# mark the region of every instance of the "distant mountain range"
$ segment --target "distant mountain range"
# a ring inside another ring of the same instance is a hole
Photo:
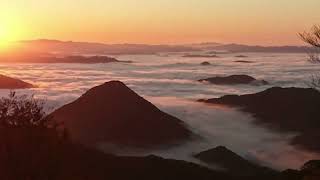
[[[194,44],[172,45],[159,45],[137,44],[111,44],[95,43],[83,42],[63,41],[55,40],[41,39],[39,40],[20,41],[19,43],[22,47],[24,51],[29,52],[47,53],[62,54],[104,54],[109,55],[132,54],[152,54],[180,52],[205,51],[213,51],[231,53],[251,52],[282,53],[304,53],[312,51],[312,49],[306,46],[255,46],[239,44],[223,44],[211,42]]]
[[[212,50],[224,51],[237,53],[238,52],[268,52],[273,53],[271,52],[278,53],[304,53],[308,52],[313,51],[313,49],[309,47],[305,46],[253,46],[238,44],[222,44],[224,45],[219,45],[212,48]]]
[[[52,40],[40,39],[42,40],[21,41],[20,43],[24,49],[24,50],[36,52],[56,53],[61,54],[107,54],[111,55],[124,54],[151,54],[173,52],[179,52],[198,51],[198,49],[190,46],[178,45],[158,45],[136,44],[110,44],[96,43],[82,42],[64,41]]]

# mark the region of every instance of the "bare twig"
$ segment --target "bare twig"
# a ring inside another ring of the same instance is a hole
[[[309,61],[312,63],[320,63],[320,25],[314,25],[309,32],[306,31],[302,33],[299,33],[300,38],[305,42],[314,48],[314,50],[313,51],[308,53],[309,55]],[[320,74],[316,74],[318,75],[312,75],[310,82],[308,85],[313,88],[320,90]]]

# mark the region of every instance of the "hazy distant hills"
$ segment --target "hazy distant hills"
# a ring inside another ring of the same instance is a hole
[[[100,43],[78,42],[69,41],[47,40],[43,39],[41,40],[21,41],[20,43],[25,50],[34,51],[51,52],[49,53],[73,54],[77,53],[82,54],[150,54],[172,52],[179,52],[198,51],[199,49],[190,46],[178,45],[157,45],[135,44],[106,44]]]
[[[223,45],[224,44],[213,42],[205,42],[203,43],[197,43],[191,44],[187,44],[184,46],[191,47],[192,47],[196,49],[205,50],[210,50],[214,49],[219,46]]]
[[[214,50],[225,51],[238,53],[236,52],[264,52],[269,53],[267,52],[273,53],[271,52],[278,53],[305,53],[314,50],[309,47],[303,46],[253,46],[238,44],[226,44],[224,45],[219,45],[212,48]]]
[[[167,53],[180,52],[203,51],[220,51],[234,53],[248,52],[285,53],[303,53],[310,52],[312,49],[305,46],[254,46],[239,44],[223,44],[211,42],[194,44],[172,45],[159,45],[137,44],[111,44],[95,43],[83,42],[63,41],[55,40],[39,39],[41,40],[20,41],[19,43],[21,44],[25,51],[64,54],[108,54],[112,55],[123,54],[150,54]]]

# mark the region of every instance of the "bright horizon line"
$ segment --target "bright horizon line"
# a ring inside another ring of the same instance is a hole
[[[251,45],[263,44],[263,46],[299,46],[305,44],[298,38],[298,33],[309,30],[314,25],[319,24],[320,18],[318,11],[320,4],[320,0],[271,0],[267,1],[255,0],[163,0],[159,1],[141,0],[137,1],[131,0],[120,0],[116,1],[108,0],[37,0],[12,0],[10,1],[0,1],[0,43],[28,39],[56,39],[67,40],[71,39],[81,42],[94,42],[108,44],[184,44],[207,42],[221,42]]]
[[[209,43],[207,44],[214,43],[224,45],[236,44],[237,45],[257,46],[268,47],[274,47],[293,46],[308,46],[308,45],[301,41],[301,43],[299,44],[283,44],[279,43],[278,45],[268,44],[263,44],[247,43],[233,42],[229,42],[209,41],[199,41],[195,42],[177,43],[151,43],[135,42],[137,43],[132,42],[128,42],[114,43],[110,42],[94,41],[86,41],[68,40],[60,39],[42,38],[37,38],[33,39],[28,39],[12,41],[9,41],[9,43],[18,43],[32,41],[57,41],[61,42],[86,43],[91,43],[109,45],[156,45],[170,45],[175,46],[184,45],[203,44]]]

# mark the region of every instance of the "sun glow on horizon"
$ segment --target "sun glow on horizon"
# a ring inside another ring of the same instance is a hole
[[[0,26],[0,52],[2,53],[7,51],[12,48],[11,47],[13,43],[11,42],[13,37],[14,36],[10,34],[9,30],[7,30],[4,26]]]
[[[207,42],[238,43],[256,45],[299,45],[303,44],[296,34],[303,31],[320,22],[320,16],[316,13],[320,4],[320,0],[308,0],[304,1],[298,0],[271,0],[267,1],[255,0],[169,0],[154,1],[146,0],[135,1],[131,0],[120,0],[116,1],[108,0],[40,0],[12,0],[10,1],[0,1],[0,41],[4,41],[1,46],[9,41],[14,41],[36,39],[54,39],[68,41],[98,42],[111,44],[116,43],[177,44]]]
[[[5,52],[9,51],[13,47],[15,43],[14,42],[20,39],[23,31],[22,25],[21,24],[16,17],[1,13],[0,16],[0,52]]]
[[[7,30],[4,26],[0,26],[0,47],[5,46],[3,45],[7,44],[8,40],[8,34]]]

